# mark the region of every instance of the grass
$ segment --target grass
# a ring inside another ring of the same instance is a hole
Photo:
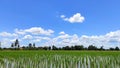
[[[120,68],[120,51],[38,51],[30,50],[26,51],[28,50],[24,51],[25,50],[21,51],[0,51],[0,68]]]

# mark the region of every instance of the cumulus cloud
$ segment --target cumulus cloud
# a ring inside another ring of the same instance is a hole
[[[114,31],[112,31],[103,35],[92,35],[94,36],[83,35],[79,36],[76,34],[71,35],[66,33],[63,31],[59,32],[59,35],[57,36],[53,36],[51,34],[55,31],[51,30],[53,31],[46,30],[42,28],[38,27],[33,27],[29,29],[23,29],[25,30],[21,29],[23,30],[16,29],[15,32],[11,33],[7,32],[1,32],[0,35],[0,42],[2,42],[2,46],[6,47],[10,47],[11,43],[14,42],[15,39],[19,39],[20,43],[23,43],[20,45],[25,45],[29,43],[30,42],[37,43],[42,46],[43,45],[47,45],[49,46],[54,45],[60,47],[65,46],[80,45],[85,45],[83,46],[88,47],[90,45],[94,45],[98,47],[103,46],[106,48],[118,46],[120,47],[120,30]],[[50,35],[51,35],[51,36],[47,36]],[[38,35],[39,34],[41,35]]]
[[[84,35],[80,37],[80,40],[84,43],[88,43],[85,45],[92,44],[98,46],[102,46],[102,45],[107,48],[112,47],[119,46],[120,44],[120,38],[119,33],[120,35],[120,30],[117,31],[111,32],[110,32],[104,35],[96,36],[88,36]]]
[[[89,36],[85,35],[79,36],[76,34],[71,35],[67,34],[61,34],[58,36],[50,40],[48,44],[46,45],[55,45],[59,47],[65,46],[80,45],[85,45],[83,46],[88,47],[90,45],[94,45],[98,47],[104,46],[104,48],[115,47],[117,46],[120,47],[120,37],[119,33],[120,35],[120,30],[116,31],[110,32],[104,35],[97,35]]]
[[[29,33],[37,35],[52,35],[50,34],[54,33],[54,31],[50,29],[46,30],[40,27],[32,27],[28,29],[23,29],[25,30],[22,29],[18,30],[20,29],[15,29],[15,33],[22,35],[25,35],[23,34]]]
[[[32,28],[24,30],[26,32],[28,32],[33,34],[37,34],[48,35],[52,35],[50,34],[54,33],[54,31],[50,29],[46,30],[40,27],[32,27]]]
[[[14,30],[16,34],[23,35],[27,33],[25,31],[20,29],[21,30],[18,29],[16,29]]]
[[[41,42],[41,40],[46,40],[46,41],[51,39],[49,37],[55,32],[53,30],[49,29],[44,29],[40,27],[32,27],[28,29],[15,29],[12,33],[8,32],[0,32],[0,42],[2,42],[2,46],[3,46],[7,47],[9,44],[9,48],[12,42],[13,43],[15,39],[19,39],[19,42],[20,40],[22,44],[20,45],[26,45],[27,43],[28,42]],[[26,41],[27,41],[27,42],[23,42]],[[7,46],[6,44],[7,42]]]
[[[47,41],[52,40],[48,37],[35,36],[33,40],[32,41],[32,42],[36,42],[37,43],[43,41]]]
[[[79,38],[77,34],[74,34],[71,39],[70,41],[72,41],[69,43],[73,44],[77,44],[76,45],[80,44],[80,42]]]
[[[66,39],[70,37],[70,35],[66,34],[62,35],[61,35],[55,38],[62,39]]]
[[[51,38],[47,37],[36,36],[33,38],[43,40],[51,40],[49,39]]]
[[[62,15],[59,17],[64,18],[65,18],[65,15]]]
[[[7,37],[13,36],[11,35],[13,34],[6,32],[2,32],[1,31],[0,36]]]
[[[72,16],[68,18],[64,15],[59,16],[65,21],[67,21],[71,23],[81,23],[86,19],[79,13],[77,13]]]
[[[63,35],[64,34],[66,33],[63,31],[62,30],[59,34]]]
[[[17,36],[17,34],[13,33],[14,34],[6,32],[2,32],[1,31],[0,36],[5,37],[10,37]]]
[[[1,47],[10,47],[10,45],[11,41],[7,38],[5,38],[1,40]]]
[[[30,35],[26,35],[22,38],[25,39],[29,39],[27,40],[34,38]]]

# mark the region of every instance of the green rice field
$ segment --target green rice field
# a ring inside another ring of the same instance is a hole
[[[24,51],[24,50],[22,51],[0,51],[0,68],[120,68],[120,51],[31,51],[33,50],[29,51]]]

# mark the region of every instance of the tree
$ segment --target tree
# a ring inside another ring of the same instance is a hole
[[[75,50],[84,50],[84,46],[82,45],[76,45],[74,46]]]
[[[20,48],[20,45],[18,45],[18,48]]]
[[[110,50],[115,50],[115,49],[111,47],[111,48],[108,49]]]
[[[18,38],[17,40],[16,38],[15,45],[14,44],[15,48],[19,48],[20,45],[19,44]]]
[[[92,45],[89,45],[88,50],[97,50],[98,48]]]
[[[30,47],[28,48],[32,48],[32,44],[30,42],[28,46]]]
[[[75,47],[73,46],[71,46],[71,50],[75,50]]]
[[[51,47],[49,45],[48,49],[51,50]]]
[[[115,50],[119,50],[119,47],[115,47]]]
[[[72,49],[68,46],[66,46],[61,49],[65,50],[69,50]]]
[[[102,47],[101,45],[100,50],[104,50],[103,45]]]
[[[14,44],[12,42],[11,47],[14,48]]]
[[[44,46],[43,49],[45,50],[49,50],[49,47],[48,46]]]
[[[34,42],[33,45],[34,49],[36,47]]]
[[[58,48],[57,47],[53,45],[52,48],[52,50],[57,50]]]

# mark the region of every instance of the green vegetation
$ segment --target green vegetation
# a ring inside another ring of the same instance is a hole
[[[48,51],[36,50],[38,51],[34,50],[35,51],[31,50],[14,50],[10,51],[10,50],[8,51],[0,51],[0,68],[119,68],[120,66],[120,51],[62,51],[64,50],[58,51],[60,50],[54,51]]]

